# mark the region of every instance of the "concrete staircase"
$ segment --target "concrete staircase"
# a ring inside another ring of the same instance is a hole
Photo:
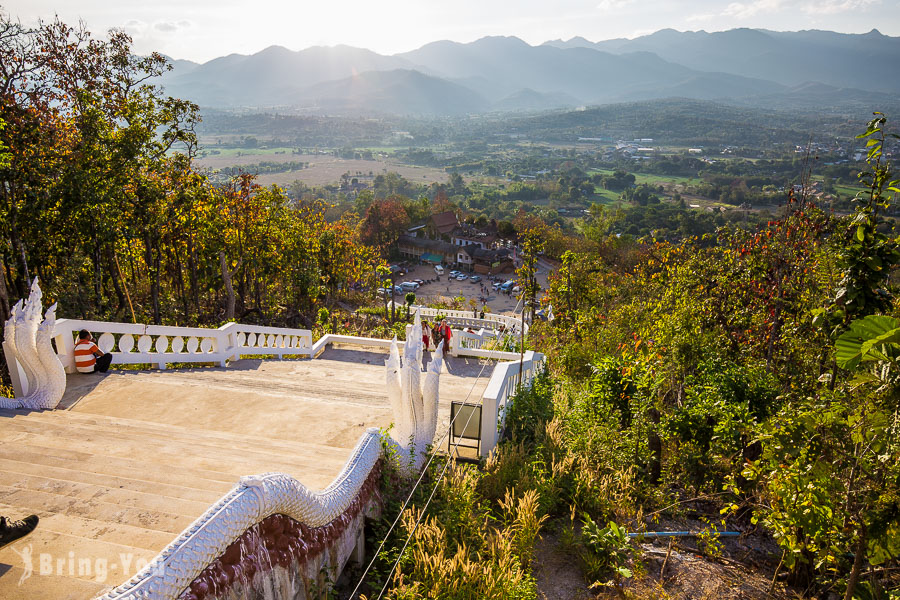
[[[19,598],[88,599],[127,580],[236,483],[241,476],[272,471],[287,472],[315,490],[325,487],[340,470],[351,452],[346,448],[175,426],[162,423],[72,411],[33,412],[0,410],[0,514],[17,519],[33,513],[41,517],[37,530],[30,535],[0,550],[0,598],[8,600]]]

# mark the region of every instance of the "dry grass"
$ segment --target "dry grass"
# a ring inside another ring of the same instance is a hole
[[[537,494],[533,489],[518,497],[510,490],[499,504],[501,514],[499,525],[479,504],[474,493],[477,476],[469,470],[455,469],[441,484],[441,493],[457,495],[451,502],[453,510],[466,505],[469,510],[457,515],[463,522],[446,515],[427,517],[416,527],[421,511],[415,508],[405,511],[401,523],[406,534],[413,533],[409,549],[394,578],[394,586],[389,597],[396,600],[418,598],[527,600],[535,598],[535,585],[531,570],[534,541],[546,517],[540,514]]]
[[[338,182],[343,174],[349,172],[354,175],[357,171],[367,175],[371,171],[374,176],[389,171],[396,172],[415,184],[447,183],[449,175],[441,169],[406,165],[382,160],[353,160],[324,155],[294,154],[256,154],[248,152],[239,156],[217,155],[205,157],[196,161],[198,167],[215,169],[268,162],[280,163],[296,161],[310,163],[307,168],[300,170],[259,175],[258,182],[263,185],[275,184],[286,187],[297,180],[311,186],[320,186]]]

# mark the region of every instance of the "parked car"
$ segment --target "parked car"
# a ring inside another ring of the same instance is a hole
[[[401,286],[399,285],[395,285],[394,288],[394,293],[397,294],[403,294],[404,292]]]
[[[403,292],[411,292],[415,291],[419,288],[419,284],[415,282],[410,281],[406,281],[401,283],[399,287],[400,287]]]
[[[444,269],[442,265],[435,265],[434,268],[435,273],[440,276],[444,274]]]
[[[511,289],[514,285],[515,284],[513,280],[506,280],[508,281],[502,283],[500,287],[503,291],[507,291]]]
[[[456,270],[452,270],[448,273],[451,277],[455,277],[459,275],[460,273],[460,271]]]
[[[456,276],[456,280],[459,281],[464,281],[468,279],[467,275],[461,273]]]
[[[419,285],[420,286],[424,284],[425,282],[424,280],[420,279],[414,279],[413,281]]]
[[[381,287],[377,288],[376,293],[377,295],[382,297],[388,295],[390,295],[390,291],[388,288]]]
[[[474,283],[477,283],[481,281],[482,279],[482,277],[478,275],[475,275],[471,277],[471,281]]]
[[[498,290],[503,284],[503,282],[501,281],[496,281],[492,284],[492,288],[495,290]]]

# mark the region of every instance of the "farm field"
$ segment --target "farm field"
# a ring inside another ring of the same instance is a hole
[[[370,172],[374,175],[392,170],[414,183],[424,184],[447,182],[449,176],[444,170],[435,168],[413,166],[382,160],[366,160],[344,159],[328,155],[292,154],[288,148],[286,153],[276,153],[269,150],[257,151],[243,151],[204,157],[196,161],[197,166],[201,168],[219,169],[241,165],[252,165],[263,161],[278,162],[302,162],[310,164],[306,169],[275,173],[260,174],[257,181],[264,186],[274,184],[286,186],[297,180],[311,186],[320,186],[339,181],[342,174],[360,172],[366,174]]]
[[[594,194],[599,197],[601,204],[608,204],[617,202],[621,196],[621,192],[610,190],[604,189],[596,185],[594,189]]]
[[[204,147],[200,154],[199,160],[222,160],[224,166],[230,166],[233,164],[245,164],[249,160],[256,162],[263,160],[267,160],[281,162],[296,160],[297,154],[294,154],[294,148],[288,147],[256,148],[214,148]]]
[[[689,177],[670,175],[658,175],[634,172],[636,184],[643,184],[658,185],[668,183],[678,184],[691,183],[695,182],[695,178]],[[588,174],[591,175],[597,174],[604,175],[611,175],[614,171],[611,169],[591,169]]]

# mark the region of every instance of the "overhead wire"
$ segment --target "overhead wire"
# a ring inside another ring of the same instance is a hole
[[[438,487],[447,469],[451,463],[449,459],[444,465],[439,476],[435,479],[435,484],[427,500],[420,513],[412,530],[407,537],[390,571],[386,577],[384,584],[376,600],[381,599],[404,553],[416,531],[422,519],[426,513],[428,507],[435,494]],[[470,411],[463,429],[466,429],[475,411]],[[456,443],[453,451],[457,451],[462,437]],[[453,422],[458,417],[459,413],[454,416]],[[433,452],[432,457],[437,454]],[[474,390],[474,383],[471,391]],[[452,429],[452,420],[450,426]],[[448,428],[448,436],[450,431]],[[452,457],[452,452],[449,458]],[[402,515],[402,510],[400,514]],[[484,368],[483,366],[482,373]]]
[[[432,450],[429,460],[423,467],[418,479],[409,493],[402,508],[398,513],[359,580],[349,597],[352,599],[359,590],[390,535],[411,501],[413,495],[427,472],[429,467],[437,455],[437,451]],[[467,402],[487,366],[489,358],[483,358],[481,368],[463,402]],[[455,422],[461,413],[457,413],[451,420],[446,433],[442,435],[438,443],[434,448],[441,448],[444,439],[448,438]],[[412,534],[409,535],[386,581],[387,582],[395,569],[408,544]],[[426,506],[429,504],[450,460],[448,460],[435,484]],[[475,411],[470,411],[468,418],[463,428],[466,429]],[[459,439],[454,447],[454,451],[458,450]],[[413,534],[418,525],[418,521],[413,531]],[[379,598],[383,593],[385,588],[383,588]]]

